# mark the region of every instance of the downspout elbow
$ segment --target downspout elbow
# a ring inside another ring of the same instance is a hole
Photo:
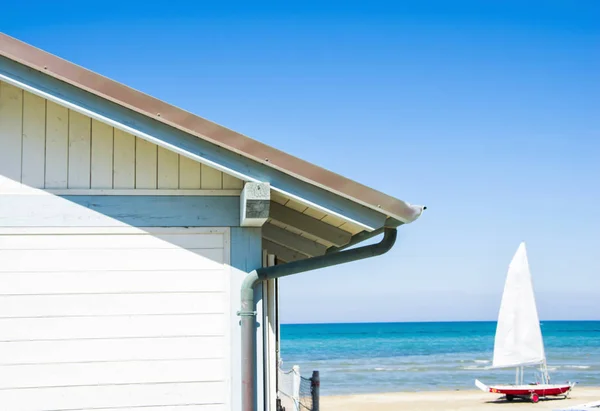
[[[254,270],[244,277],[241,288],[241,310],[239,313],[240,316],[255,315],[255,311],[253,310],[254,304],[254,288],[260,281],[256,270]]]

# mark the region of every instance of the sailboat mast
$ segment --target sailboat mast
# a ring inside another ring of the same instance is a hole
[[[524,367],[520,366],[522,367],[516,367],[515,385],[521,385],[523,384],[524,376]]]
[[[525,374],[525,368],[523,367],[521,367],[521,378],[519,380],[519,384],[522,385],[523,385],[523,374]]]
[[[550,378],[548,372],[547,364],[545,360],[541,365],[542,379],[544,384],[549,384]]]

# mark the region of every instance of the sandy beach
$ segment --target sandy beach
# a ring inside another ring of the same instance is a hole
[[[588,388],[580,388],[576,387],[568,399],[554,399],[542,400],[536,404],[516,400],[510,404],[498,396],[478,391],[455,391],[409,392],[342,396],[325,396],[321,398],[321,410],[326,411],[429,411],[463,411],[525,409],[548,410],[557,410],[571,406],[579,405],[587,402],[600,401],[600,387]]]

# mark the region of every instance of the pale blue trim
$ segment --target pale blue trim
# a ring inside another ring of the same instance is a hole
[[[232,270],[231,286],[231,298],[234,309],[231,311],[234,315],[240,308],[240,300],[241,286],[243,279],[249,272],[262,267],[262,232],[261,228],[232,227],[230,232],[231,250],[231,266],[238,270]],[[256,394],[257,403],[255,409],[262,410],[265,399],[264,394],[264,365],[263,332],[262,316],[263,310],[263,288],[262,283],[255,287],[254,297],[257,311],[256,348],[256,363],[258,367],[256,371]],[[241,328],[239,322],[239,317],[235,316],[234,327],[231,332],[232,338],[232,410],[241,410]]]
[[[343,218],[351,220],[372,230],[383,226],[386,216],[382,213],[373,210],[325,190],[302,181],[282,172],[249,159],[141,114],[71,85],[15,62],[5,57],[0,56],[0,73],[33,89],[62,100],[70,104],[100,115],[162,142],[169,147],[175,147],[212,165],[217,165],[239,176],[245,176],[253,181],[269,182],[274,189],[313,204]]]
[[[61,197],[112,218],[133,226],[148,227],[230,227],[239,225],[239,212],[240,202],[238,196],[115,196],[66,196]]]
[[[80,227],[121,226],[125,224],[137,227],[230,227],[239,225],[239,197],[235,196],[121,196],[74,196],[12,195],[3,195],[0,204],[0,227],[50,227],[63,226]]]

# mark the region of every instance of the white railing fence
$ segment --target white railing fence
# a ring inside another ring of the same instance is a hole
[[[291,370],[285,371],[278,367],[278,396],[282,401],[282,405],[286,411],[300,411],[300,385],[301,381],[300,368],[298,365],[294,365]]]
[[[320,379],[318,371],[313,371],[310,378],[301,377],[300,366],[294,365],[291,370],[287,371],[278,368],[278,397],[281,402],[281,407],[286,411],[320,411],[319,407]]]

